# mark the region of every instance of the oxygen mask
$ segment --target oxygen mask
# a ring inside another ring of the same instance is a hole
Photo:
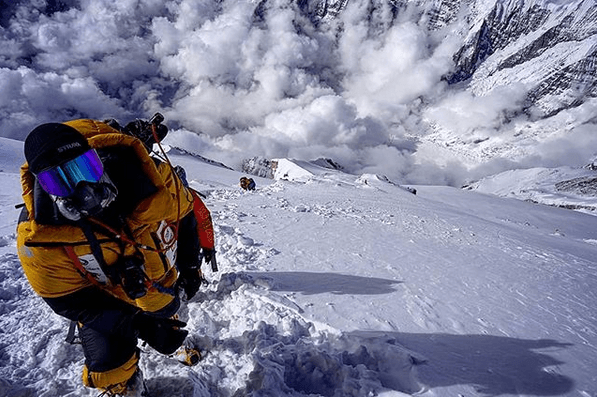
[[[54,201],[59,209],[60,213],[68,219],[75,221],[85,217],[94,216],[100,213],[103,209],[107,207],[115,200],[117,193],[116,188],[105,173],[100,180],[95,183],[83,182],[78,184],[72,194],[67,197],[63,197],[53,196]]]
[[[117,189],[104,171],[103,165],[97,153],[93,148],[75,158],[53,167],[44,170],[35,175],[41,186],[53,199],[62,215],[71,220],[77,220],[84,217],[96,215],[109,205],[116,198]]]

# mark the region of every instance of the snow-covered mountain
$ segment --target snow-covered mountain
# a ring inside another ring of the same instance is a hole
[[[504,95],[502,108],[495,113],[488,112],[486,121],[473,126],[456,120],[474,109],[456,106],[447,120],[437,116],[436,105],[430,97],[422,102],[424,118],[434,132],[422,139],[445,148],[476,163],[498,158],[517,161],[534,152],[530,147],[557,135],[563,136],[573,130],[586,124],[594,132],[597,118],[597,5],[593,0],[561,1],[529,0],[523,1],[481,0],[475,1],[436,0],[427,2],[419,1],[371,1],[369,25],[372,34],[379,33],[380,28],[389,30],[394,24],[382,24],[388,15],[380,11],[389,3],[394,21],[399,20],[414,3],[418,10],[408,16],[412,21],[426,25],[431,36],[435,34],[458,37],[463,41],[452,49],[454,64],[442,77],[454,91],[463,90],[479,100],[494,95]],[[325,18],[336,17],[349,5],[347,0],[315,2],[317,14]]]
[[[579,126],[588,125],[594,132],[596,119],[597,77],[597,4],[593,1],[521,1],[440,1],[431,8],[430,27],[458,27],[459,22],[466,21],[463,27],[466,39],[455,55],[455,67],[445,77],[451,85],[463,83],[474,96],[482,97],[509,86],[511,104],[499,116],[501,133],[493,134],[490,121],[488,131],[477,130],[472,134],[462,136],[458,128],[451,128],[449,124],[438,128],[447,134],[437,133],[434,141],[449,145],[464,144],[463,152],[472,146],[477,155],[486,158],[498,157],[517,160],[532,152],[529,147],[541,142],[552,136],[563,136]]]
[[[595,169],[589,167],[581,168],[561,167],[559,168],[532,168],[521,170],[512,170],[487,177],[466,186],[466,189],[474,190],[503,197],[507,197],[585,212],[597,216],[597,173]]]
[[[215,224],[219,273],[205,272],[210,282],[188,305],[183,315],[191,335],[204,349],[204,359],[191,369],[142,346],[141,365],[153,396],[183,397],[274,396],[370,397],[541,396],[595,397],[597,390],[597,218],[583,213],[447,187],[415,186],[417,195],[374,174],[350,175],[326,166],[279,158],[276,179],[255,177],[257,190],[243,193],[237,184],[242,173],[179,151],[172,151],[170,160],[185,167],[192,186],[204,194]],[[97,396],[95,392],[81,387],[80,372],[84,360],[80,346],[64,342],[69,322],[55,315],[30,289],[16,256],[15,232],[18,210],[13,206],[21,201],[18,170],[22,160],[22,142],[0,139],[0,396],[13,397]],[[495,178],[493,188],[499,189],[500,180]]]
[[[529,89],[520,111],[532,113],[535,118],[544,118],[555,114],[562,110],[581,105],[588,99],[597,97],[596,65],[597,45],[597,6],[593,0],[559,1],[533,0],[470,0],[466,1],[450,0],[420,1],[416,0],[388,1],[371,0],[369,4],[371,33],[383,26],[383,19],[388,17],[381,12],[388,4],[394,20],[400,19],[411,5],[418,7],[418,12],[410,16],[413,21],[426,24],[430,32],[441,31],[445,34],[460,34],[466,39],[454,54],[455,67],[444,77],[449,84],[469,82],[471,91],[480,96],[497,86],[518,83],[525,85]],[[315,0],[303,2],[303,9],[310,15],[325,20],[337,18],[348,6],[350,0]],[[386,29],[392,25],[385,24]]]

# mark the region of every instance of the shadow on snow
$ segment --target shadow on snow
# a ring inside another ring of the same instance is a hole
[[[389,338],[409,350],[417,352],[419,362],[424,361],[426,365],[419,367],[419,379],[430,388],[458,385],[472,385],[477,392],[490,396],[497,396],[506,394],[548,396],[564,394],[572,390],[574,384],[573,380],[554,371],[552,367],[563,363],[548,354],[573,345],[548,339],[531,340],[489,335],[418,334],[402,333],[382,333],[354,332],[353,336],[367,339],[372,337],[379,339]]]
[[[242,336],[214,342],[214,349],[240,355],[248,355],[254,365],[242,389],[222,391],[216,383],[210,382],[199,368],[195,378],[195,397],[212,396],[302,396],[315,395],[328,397],[363,396],[376,395],[385,390],[393,390],[409,394],[446,386],[468,385],[484,396],[517,395],[555,396],[567,393],[573,389],[573,380],[550,370],[551,366],[563,364],[548,353],[571,345],[551,340],[528,340],[505,337],[481,335],[420,334],[358,331],[337,335],[330,334],[310,336],[307,326],[297,321],[294,325],[295,329],[279,333],[274,325],[262,322],[253,330],[245,332]]]
[[[213,353],[218,352],[249,357],[254,366],[244,386],[236,390],[223,390],[217,380],[210,379],[199,366],[194,373],[195,397],[212,396],[261,396],[266,395],[287,396],[316,395],[328,397],[361,396],[375,395],[384,390],[393,390],[408,393],[449,386],[468,385],[485,396],[518,395],[554,396],[567,393],[573,389],[573,379],[557,373],[554,367],[564,363],[549,355],[572,345],[548,339],[531,340],[489,335],[418,334],[394,332],[356,331],[341,334],[323,333],[312,333],[311,324],[297,318],[281,331],[279,325],[261,321],[255,327],[234,338],[214,340],[212,345]],[[307,294],[329,293],[362,295],[391,293],[400,281],[329,273],[290,272],[250,273],[223,274],[216,292],[205,295],[209,299],[219,299],[244,284],[264,287],[271,291],[289,291]]]
[[[272,291],[298,292],[307,295],[325,293],[357,295],[367,295],[386,294],[395,292],[393,285],[402,283],[401,281],[379,278],[358,276],[334,273],[302,272],[251,272],[246,274]]]

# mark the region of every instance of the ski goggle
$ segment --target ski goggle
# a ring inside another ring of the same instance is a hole
[[[92,149],[71,160],[59,165],[40,172],[36,176],[42,188],[49,194],[61,197],[67,197],[74,193],[77,184],[81,182],[89,182],[94,183],[99,181],[103,174],[103,165],[96,151]]]

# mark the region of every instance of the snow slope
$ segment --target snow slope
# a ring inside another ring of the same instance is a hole
[[[503,197],[510,197],[533,202],[577,210],[590,214],[597,215],[597,170],[592,166],[583,168],[565,167],[551,168],[535,167],[537,168],[511,170],[483,178],[471,184],[466,188]]]
[[[284,163],[284,178],[275,181],[258,178],[256,192],[244,193],[237,187],[241,173],[201,162],[189,156],[172,155],[173,162],[184,165],[192,185],[206,195],[215,225],[220,273],[205,272],[210,282],[187,306],[183,315],[194,338],[208,351],[198,366],[187,369],[143,346],[142,366],[153,396],[408,396],[572,396],[593,397],[597,395],[597,216],[445,187],[417,186],[417,195],[374,175],[354,176],[316,167],[304,168]],[[95,396],[97,392],[80,387],[80,368],[84,360],[79,346],[64,343],[68,322],[53,314],[29,288],[16,257],[14,231],[20,192],[15,157],[21,143],[1,138],[0,207],[0,396]]]

